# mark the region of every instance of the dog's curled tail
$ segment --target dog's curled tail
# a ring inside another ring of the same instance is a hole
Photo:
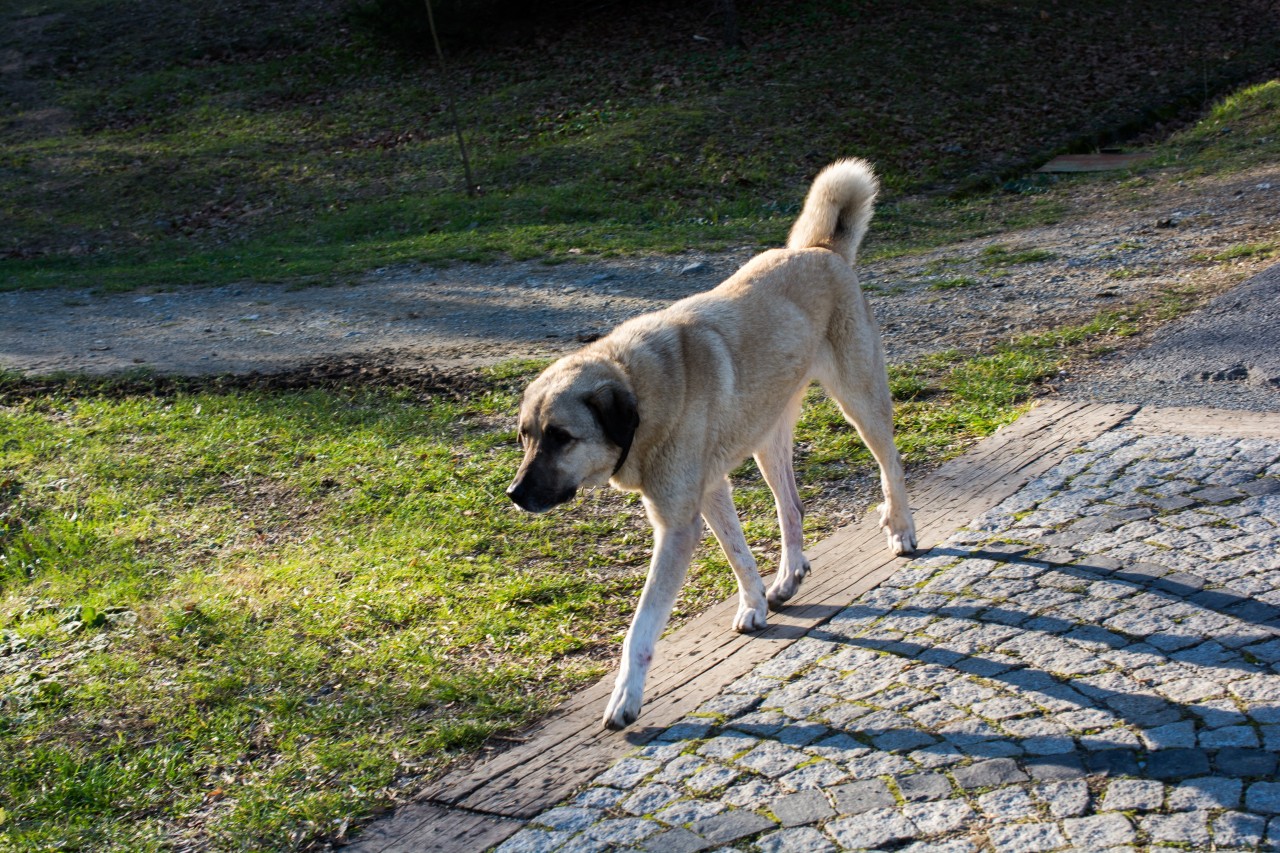
[[[862,159],[850,158],[834,162],[821,171],[810,188],[801,213],[789,234],[787,248],[794,249],[821,247],[835,251],[852,264],[859,246],[867,230],[873,211],[873,204],[879,185],[871,165]]]

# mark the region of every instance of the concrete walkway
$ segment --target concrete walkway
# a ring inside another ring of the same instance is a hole
[[[922,510],[925,553],[909,560],[877,560],[871,540],[814,548],[815,580],[798,598],[836,602],[842,589],[821,587],[821,578],[855,575],[843,603],[776,615],[770,633],[706,653],[719,662],[754,648],[756,659],[665,683],[708,627],[687,626],[659,650],[666,663],[637,729],[627,736],[597,731],[608,681],[533,733],[523,747],[445,779],[426,798],[356,839],[361,851],[456,850],[540,851],[659,850],[820,851],[824,850],[1017,851],[1144,849],[1170,845],[1199,850],[1280,850],[1280,415],[1053,403],[1040,407],[933,476],[912,500]]]

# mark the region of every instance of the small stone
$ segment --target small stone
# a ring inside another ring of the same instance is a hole
[[[896,781],[903,798],[908,802],[915,802],[935,800],[950,797],[952,793],[952,786],[949,780],[941,774],[935,773],[919,773],[911,775],[899,777]]]
[[[968,789],[1003,786],[1028,780],[1026,775],[1011,758],[998,758],[979,762],[968,766],[954,768],[953,774],[961,787]]]
[[[1066,846],[1066,840],[1056,825],[1047,823],[1019,824],[992,827],[988,832],[988,836],[998,853],[1038,853]]]
[[[1110,782],[1100,808],[1107,811],[1153,811],[1161,808],[1164,800],[1165,786],[1158,781],[1143,779],[1121,779]]]
[[[829,790],[834,799],[837,813],[841,815],[855,815],[872,810],[893,806],[897,802],[883,781],[876,779],[870,779],[837,786]]]
[[[774,822],[765,817],[754,812],[743,809],[737,809],[695,822],[689,828],[698,835],[715,844],[726,844],[777,826]]]
[[[576,833],[568,831],[550,831],[526,828],[520,831],[497,847],[494,853],[550,853],[561,848]]]
[[[1206,845],[1209,841],[1207,826],[1207,813],[1202,811],[1193,811],[1167,815],[1148,815],[1142,821],[1142,827],[1151,837],[1153,841],[1177,842],[1192,845]]]
[[[1085,775],[1085,771],[1079,755],[1051,755],[1028,758],[1024,763],[1030,775],[1038,781],[1059,781],[1079,778]]]
[[[586,829],[578,838],[582,841],[592,841],[614,846],[629,846],[637,844],[660,829],[661,825],[655,822],[638,818],[622,818],[602,821]]]
[[[977,798],[977,803],[982,812],[988,817],[1000,821],[1012,821],[1031,816],[1035,813],[1036,808],[1028,793],[1020,788],[1013,787],[1001,789],[984,794]]]
[[[784,828],[799,826],[815,823],[836,814],[821,791],[811,790],[787,796],[775,801],[772,805],[771,810]]]
[[[643,849],[652,853],[695,853],[713,846],[711,842],[686,829],[677,827],[650,837],[645,843]]]
[[[1248,811],[1275,815],[1280,814],[1280,782],[1256,782],[1250,786],[1246,795],[1246,807]]]
[[[1134,827],[1124,815],[1115,812],[1076,818],[1068,818],[1062,822],[1063,830],[1074,845],[1083,850],[1096,850],[1132,842],[1136,837]]]
[[[941,801],[908,804],[902,808],[903,815],[925,836],[939,835],[958,829],[975,816],[973,809],[966,803],[961,800],[945,800]]]
[[[622,810],[637,816],[651,814],[681,798],[681,794],[667,785],[659,784],[650,784],[635,790],[622,804]]]
[[[1233,811],[1224,813],[1217,818],[1212,827],[1214,840],[1219,848],[1230,848],[1257,849],[1262,842],[1266,819],[1262,816]]]
[[[1203,775],[1209,773],[1209,763],[1205,751],[1196,749],[1173,749],[1150,753],[1147,760],[1146,774],[1155,779],[1176,779]]]
[[[833,853],[836,849],[829,839],[818,830],[811,827],[786,828],[764,836],[757,840],[756,845],[762,853]]]
[[[1133,776],[1139,774],[1139,767],[1135,751],[1126,749],[1107,749],[1085,754],[1086,763],[1091,773],[1113,776]]]
[[[1055,818],[1062,818],[1079,816],[1087,810],[1089,803],[1089,789],[1086,781],[1082,779],[1076,779],[1065,781],[1044,783],[1035,788],[1036,794],[1049,806],[1050,812]]]
[[[1221,808],[1235,808],[1239,806],[1243,786],[1240,780],[1217,777],[1204,777],[1185,781],[1171,790],[1168,799],[1168,808],[1173,811],[1185,811]]]
[[[831,821],[826,824],[825,830],[841,847],[854,849],[879,847],[890,843],[914,839],[921,834],[918,828],[894,808],[879,808],[851,817]]]
[[[1235,777],[1251,777],[1268,778],[1275,774],[1277,763],[1277,756],[1272,752],[1261,749],[1232,749],[1221,749],[1214,758],[1215,767],[1219,773]]]

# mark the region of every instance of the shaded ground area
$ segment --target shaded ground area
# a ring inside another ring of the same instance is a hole
[[[1129,348],[1087,365],[1060,387],[1069,398],[1110,402],[1141,401],[1162,405],[1201,406],[1205,405],[1280,412],[1280,267],[1273,267],[1245,283],[1215,298],[1204,308],[1159,330],[1141,349]]]

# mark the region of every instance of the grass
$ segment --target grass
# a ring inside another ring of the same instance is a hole
[[[67,380],[30,387],[10,377],[0,387],[0,748],[10,759],[0,766],[0,848],[163,850],[178,837],[195,836],[212,849],[310,848],[367,820],[458,754],[533,718],[571,689],[599,676],[616,649],[645,570],[650,540],[636,500],[599,490],[548,516],[519,515],[501,495],[519,455],[512,430],[516,392],[539,365],[515,362],[495,370],[460,396],[401,388],[261,389],[169,384],[156,380]],[[1070,358],[1133,330],[1154,305],[1078,327],[1015,339],[989,355],[944,353],[893,370],[898,442],[910,466],[933,465],[1015,418],[1037,385]],[[798,468],[809,501],[854,479],[875,482],[870,457],[832,404],[814,391],[797,428]],[[709,538],[677,608],[678,618],[730,593],[732,574]],[[737,474],[746,535],[757,546],[777,539],[771,497],[749,465]],[[811,538],[831,527],[820,512],[805,519]]]
[[[450,62],[482,195],[466,197],[438,73],[427,61],[390,51],[354,25],[343,2],[311,5],[304,15],[279,0],[230,0],[187,7],[145,0],[124,16],[107,0],[25,0],[4,6],[0,42],[23,58],[22,86],[0,84],[11,112],[0,126],[0,288],[74,286],[108,290],[242,281],[331,282],[389,264],[527,258],[563,261],[584,257],[779,243],[813,173],[833,157],[857,153],[875,161],[887,187],[869,252],[889,254],[1059,216],[1059,204],[1044,195],[1006,200],[950,195],[952,189],[994,187],[1056,150],[1090,145],[1104,134],[1204,100],[1280,58],[1280,35],[1260,0],[1226,4],[1147,0],[970,4],[858,2],[743,6],[746,51],[729,51],[688,38],[705,27],[703,10],[676,6],[608,9],[608,27],[592,17],[512,47],[451,51]],[[1087,87],[1090,98],[1044,99],[1044,91]],[[1186,144],[1187,153],[1234,144],[1214,136]],[[1177,28],[1146,25],[1150,20],[1179,20]]]

